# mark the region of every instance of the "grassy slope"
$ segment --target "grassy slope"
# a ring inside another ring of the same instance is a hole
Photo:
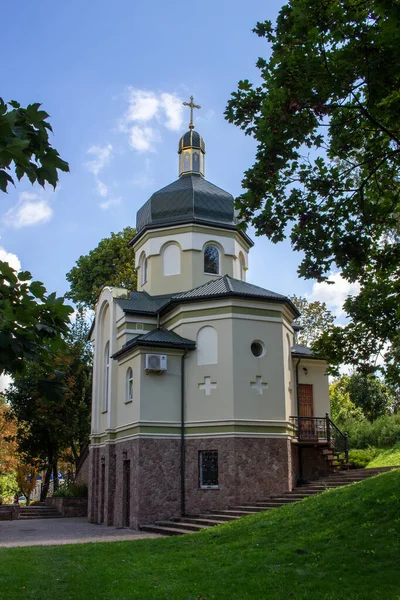
[[[45,600],[57,598],[77,600],[224,600],[281,600],[287,598],[293,600],[399,600],[400,594],[399,548],[400,544],[400,470],[396,470],[341,489],[327,491],[320,495],[270,512],[256,515],[194,535],[165,539],[50,547],[0,549],[0,598],[9,600],[38,598]]]
[[[396,445],[390,448],[380,450],[378,455],[368,464],[367,468],[371,468],[385,466],[400,466],[400,441]]]

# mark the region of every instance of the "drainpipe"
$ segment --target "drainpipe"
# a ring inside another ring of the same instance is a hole
[[[298,442],[299,440],[301,433],[300,407],[299,388],[299,373],[298,368],[302,358],[299,358],[296,364],[295,370],[296,384],[296,397],[297,405],[298,427]],[[298,448],[299,474],[299,482],[301,483],[303,480],[303,475],[302,452],[302,448],[299,443]]]
[[[185,351],[181,358],[181,515],[185,516],[186,511],[185,506],[185,436],[184,438],[185,421],[185,359],[188,353],[188,350]]]

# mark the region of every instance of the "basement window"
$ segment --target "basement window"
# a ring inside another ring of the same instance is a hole
[[[200,488],[207,489],[218,488],[218,451],[200,451],[199,454],[199,480]]]

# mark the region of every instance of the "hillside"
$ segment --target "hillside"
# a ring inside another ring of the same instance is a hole
[[[265,513],[261,513],[197,534],[172,538],[98,544],[4,549],[0,549],[0,597],[8,600],[40,598],[44,600],[59,598],[75,600],[265,600],[379,600],[397,600],[400,596],[399,548],[400,532],[400,469],[343,488],[327,491],[317,496]]]
[[[379,454],[368,464],[367,468],[371,468],[387,466],[395,466],[400,465],[400,441],[396,445],[390,448],[382,449],[379,450]]]

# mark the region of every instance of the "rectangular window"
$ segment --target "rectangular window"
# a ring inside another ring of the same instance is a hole
[[[199,480],[200,488],[218,488],[218,451],[200,451],[199,454]]]

